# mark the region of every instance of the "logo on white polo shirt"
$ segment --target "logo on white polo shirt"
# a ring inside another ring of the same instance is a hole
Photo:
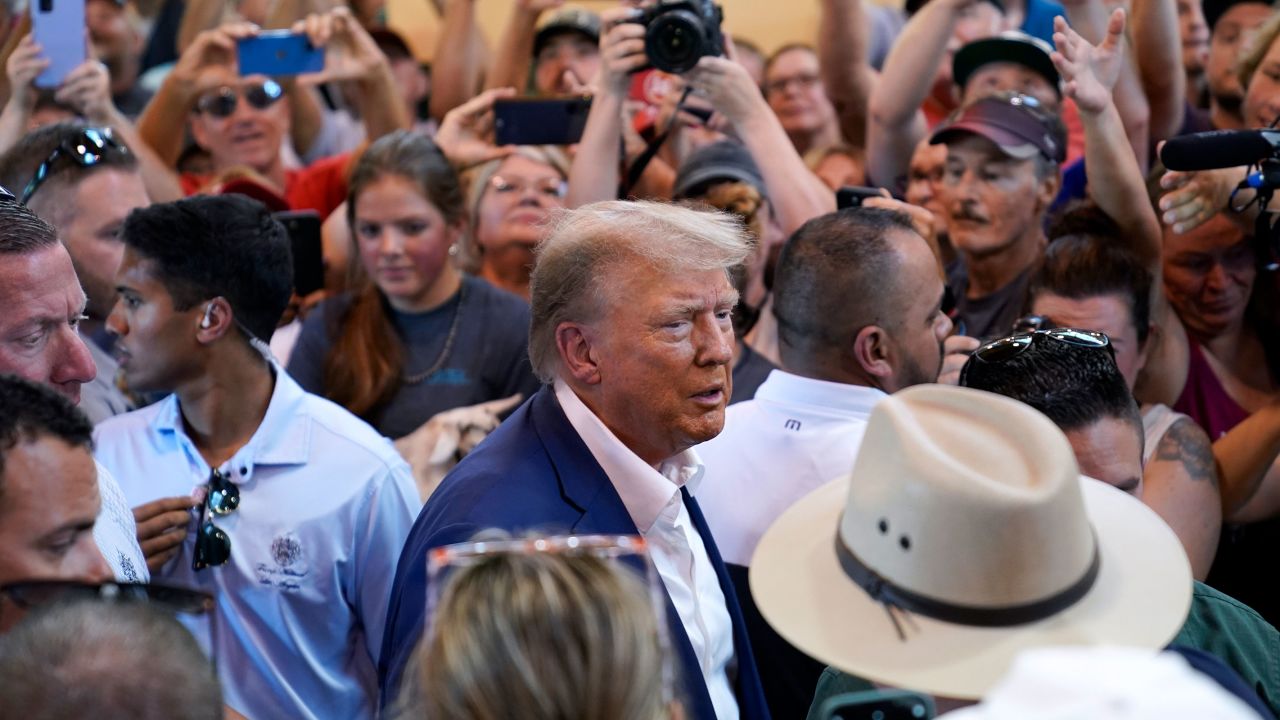
[[[297,538],[291,535],[276,536],[272,543],[271,551],[276,564],[282,568],[288,568],[300,559],[302,550]]]
[[[297,536],[291,532],[285,531],[276,535],[270,544],[270,555],[274,565],[263,562],[256,564],[258,583],[284,590],[295,591],[301,589],[301,581],[308,575],[309,571],[303,547]]]
[[[793,419],[787,419],[784,424],[784,428],[789,430],[798,431],[801,429],[802,424],[799,420]]]

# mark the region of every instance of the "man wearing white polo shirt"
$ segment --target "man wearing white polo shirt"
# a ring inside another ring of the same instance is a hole
[[[250,718],[371,718],[377,707],[376,667],[395,564],[420,504],[411,473],[388,440],[341,407],[304,391],[270,358],[265,345],[289,300],[293,276],[288,236],[260,203],[240,196],[208,196],[153,206],[130,214],[122,231],[125,253],[116,277],[118,301],[108,320],[129,386],[141,392],[173,392],[169,397],[145,409],[119,416],[97,426],[98,459],[118,476],[137,517],[139,538],[155,578],[215,594],[215,621],[187,624],[218,660],[227,706]]]
[[[944,288],[942,271],[930,248],[904,214],[877,208],[853,208],[822,216],[805,224],[784,244],[774,279],[774,313],[777,319],[781,368],[772,372],[751,400],[729,407],[723,433],[696,448],[707,469],[699,497],[714,538],[730,571],[747,622],[773,717],[804,717],[823,666],[786,644],[760,617],[748,592],[747,567],[761,535],[782,512],[813,489],[850,471],[872,408],[885,395],[915,384],[935,382],[941,365],[943,341],[953,326],[942,310]]]

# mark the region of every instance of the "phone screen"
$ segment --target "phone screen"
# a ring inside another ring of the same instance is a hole
[[[295,293],[303,297],[324,287],[324,267],[320,217],[315,211],[291,211],[275,213],[274,217],[284,226],[290,238],[293,258]]]
[[[521,98],[499,99],[494,104],[495,130],[495,143],[501,145],[570,145],[579,142],[592,104],[590,97],[573,97],[569,98]]]
[[[55,87],[61,84],[67,75],[87,60],[85,38],[85,0],[32,0],[31,7],[32,34],[42,49],[42,54],[51,64],[35,79],[35,85],[42,87]]]

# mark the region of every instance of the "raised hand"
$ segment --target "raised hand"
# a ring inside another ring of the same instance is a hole
[[[10,102],[29,112],[34,106],[37,94],[32,82],[49,66],[49,60],[42,56],[42,48],[29,33],[18,44],[7,60],[6,73],[11,91],[11,98]]]
[[[696,92],[707,99],[717,112],[722,113],[735,127],[751,118],[755,113],[770,112],[760,91],[746,69],[732,59],[708,56],[700,59],[697,65],[684,76]]]
[[[1192,171],[1166,171],[1159,181],[1164,192],[1159,202],[1162,223],[1170,227],[1178,234],[1185,233],[1206,222],[1227,207],[1233,190],[1244,173],[1244,168],[1228,168],[1214,170]]]
[[[1050,56],[1062,77],[1064,93],[1075,101],[1081,112],[1096,114],[1102,112],[1112,100],[1112,93],[1125,60],[1124,33],[1126,19],[1124,10],[1118,7],[1109,18],[1105,38],[1095,47],[1069,27],[1062,16],[1055,17],[1054,43],[1058,50]]]
[[[496,88],[484,92],[446,114],[435,137],[436,144],[455,167],[465,168],[510,155],[515,149],[511,146],[498,147],[493,144],[494,115],[493,104],[499,98],[512,97],[516,94],[514,88]]]
[[[293,32],[306,34],[314,48],[325,48],[325,64],[323,71],[298,76],[299,82],[305,84],[320,84],[333,81],[369,79],[387,61],[375,42],[344,5],[324,13],[312,14],[294,24],[292,28]]]
[[[257,25],[247,22],[235,22],[201,32],[181,54],[170,73],[173,80],[193,88],[202,71],[209,67],[222,66],[234,69],[236,65],[236,44],[239,39],[256,36],[260,31]]]
[[[95,59],[89,59],[69,73],[55,93],[55,100],[72,108],[90,123],[96,125],[111,125],[117,118],[117,112],[111,97],[109,72],[104,64]]]
[[[634,16],[635,12],[632,8],[618,7],[609,9],[602,13],[602,26],[608,28],[601,37],[600,46],[601,61],[598,84],[599,90],[620,97],[627,95],[630,86],[632,73],[644,67],[648,62],[644,47],[645,28],[637,23],[626,21]]]

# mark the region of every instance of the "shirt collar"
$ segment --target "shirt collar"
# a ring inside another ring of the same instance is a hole
[[[693,495],[701,482],[704,469],[696,452],[691,448],[661,462],[656,468],[646,463],[620,441],[563,380],[556,379],[554,387],[557,399],[568,420],[611,481],[638,530],[643,534],[648,533],[664,510],[670,506],[682,487]]]
[[[274,378],[274,386],[267,410],[260,425],[245,446],[238,450],[227,465],[233,468],[233,477],[238,482],[245,482],[251,475],[253,465],[300,465],[307,461],[309,453],[310,425],[303,410],[299,407],[306,396],[305,391],[273,360],[271,367]],[[160,434],[176,436],[190,443],[183,427],[177,394],[171,394],[164,399],[152,423],[152,428]]]
[[[888,396],[883,391],[872,387],[833,382],[803,377],[775,369],[760,386],[755,396],[755,400],[791,405],[807,405],[829,410],[834,410],[864,418],[868,416],[876,403]]]

